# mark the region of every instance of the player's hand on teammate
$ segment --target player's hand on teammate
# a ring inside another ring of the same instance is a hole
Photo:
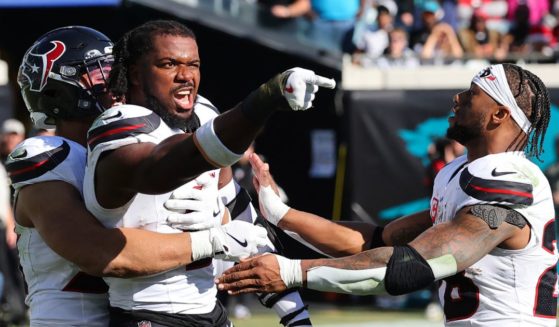
[[[238,261],[241,259],[246,258],[259,252],[258,247],[262,247],[268,245],[267,231],[263,227],[257,226],[247,222],[238,220],[234,220],[226,224],[210,229],[211,238],[214,251],[214,258],[230,261]]]
[[[249,157],[249,161],[253,169],[254,174],[253,179],[253,183],[258,193],[260,209],[263,215],[268,221],[277,226],[281,219],[283,218],[290,208],[284,204],[279,195],[279,191],[269,171],[269,165],[261,160],[259,156],[255,154],[251,154]]]
[[[282,93],[292,110],[306,110],[312,107],[312,102],[319,87],[323,87],[331,89],[335,88],[336,84],[334,80],[316,74],[311,70],[296,67],[288,70],[282,73]]]
[[[227,219],[227,211],[218,195],[218,177],[211,173],[203,173],[195,180],[196,184],[189,183],[180,187],[173,192],[168,200],[164,203],[164,207],[171,212],[167,218],[167,224],[174,228],[187,231],[194,231],[207,229],[221,225],[224,218]]]
[[[291,287],[300,286],[293,283],[294,279],[301,281],[300,262],[286,259],[287,258],[272,254],[266,254],[243,260],[232,268],[226,270],[222,275],[215,279],[216,284],[218,284],[218,289],[228,291],[229,294],[235,295],[245,293],[257,293],[255,292],[269,293],[274,292],[278,293],[287,289],[289,283]],[[297,268],[296,265],[300,265],[297,273],[293,275],[294,269],[291,268]]]

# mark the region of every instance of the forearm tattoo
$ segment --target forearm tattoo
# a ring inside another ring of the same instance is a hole
[[[354,270],[358,270],[382,267],[386,266],[393,252],[393,247],[382,247],[370,250],[351,256],[335,259],[324,259],[306,260],[302,262],[302,267],[304,271],[308,270],[310,268],[320,266],[325,266],[343,269]]]

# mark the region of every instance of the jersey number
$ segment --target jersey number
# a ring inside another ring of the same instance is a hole
[[[546,318],[555,318],[557,311],[557,295],[555,291],[555,288],[557,280],[557,265],[554,266],[547,269],[540,275],[536,289],[536,294],[534,308],[534,316]],[[550,220],[544,228],[543,242],[542,247],[552,255],[556,250],[556,238],[555,233],[554,220]]]
[[[467,278],[463,272],[445,279],[446,285],[444,296],[444,311],[447,321],[461,320],[470,317],[475,313],[479,306],[479,289],[470,278]],[[545,270],[540,276],[536,288],[536,292],[534,304],[534,316],[555,319],[557,310],[557,295],[555,291],[555,287],[557,280],[557,266],[555,265]],[[554,220],[552,220],[544,228],[543,242],[542,247],[552,255],[555,251],[556,238],[555,235]]]
[[[472,316],[477,310],[479,306],[479,289],[470,278],[465,277],[465,272],[460,273],[444,279],[446,283],[444,298],[444,312],[447,321],[451,321],[465,319]]]

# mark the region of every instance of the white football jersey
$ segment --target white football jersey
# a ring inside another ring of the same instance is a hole
[[[21,264],[28,289],[26,302],[30,309],[31,326],[108,326],[108,305],[107,286],[101,278],[88,275],[80,271],[76,265],[66,260],[49,248],[35,228],[28,228],[16,224],[16,231],[19,237],[17,243]],[[86,150],[82,145],[58,136],[42,136],[27,139],[16,147],[7,160],[6,167],[15,190],[16,203],[19,190],[26,186],[49,181],[63,181],[75,187],[81,194],[86,156]]]
[[[525,217],[531,228],[531,236],[528,246],[519,250],[509,250],[496,248],[464,271],[441,281],[439,296],[444,309],[446,326],[556,326],[557,285],[556,266],[558,258],[554,225],[555,217],[553,202],[549,183],[540,169],[526,158],[522,152],[507,152],[485,156],[468,164],[466,156],[459,157],[447,165],[436,176],[431,204],[431,217],[435,225],[454,219],[457,212],[463,207],[478,204],[495,204],[513,209]]]
[[[166,220],[168,214],[163,205],[169,198],[172,192],[156,195],[138,194],[123,207],[112,209],[105,209],[98,203],[94,189],[94,173],[99,158],[102,153],[131,144],[146,142],[157,144],[171,136],[183,132],[169,128],[158,115],[143,107],[132,105],[124,105],[110,108],[95,120],[88,134],[88,161],[84,182],[84,197],[88,209],[107,227],[125,227],[138,228],[163,233],[179,233],[183,231],[167,226]],[[109,297],[111,306],[129,310],[146,310],[171,313],[190,314],[201,314],[210,312],[214,309],[216,298],[216,288],[213,281],[213,270],[211,257],[189,265],[152,276],[125,279],[113,278],[105,278],[109,286]],[[198,96],[195,105],[195,113],[201,125],[217,115],[215,109],[208,100]],[[219,169],[204,172],[214,178],[219,178]],[[196,181],[191,181],[192,185],[196,185]]]

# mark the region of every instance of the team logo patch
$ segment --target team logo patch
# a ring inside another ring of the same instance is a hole
[[[431,202],[430,210],[430,214],[432,222],[434,223],[436,220],[438,214],[439,204],[439,199],[435,197],[434,197]]]
[[[479,76],[481,78],[485,78],[491,80],[489,81],[494,81],[496,78],[496,76],[492,74],[491,68],[489,67],[488,67],[481,72]]]
[[[48,80],[48,76],[56,60],[57,60],[65,53],[66,47],[63,42],[54,40],[50,42],[54,47],[44,53],[27,53],[24,60],[25,67],[22,71],[24,76],[30,81],[30,90],[40,92],[45,86]]]

